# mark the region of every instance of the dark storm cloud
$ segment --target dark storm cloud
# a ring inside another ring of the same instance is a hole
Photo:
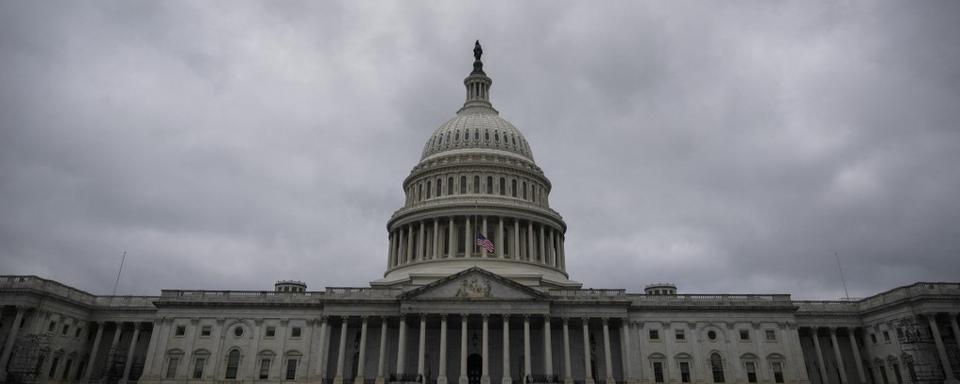
[[[834,253],[840,254],[852,295],[861,296],[916,281],[956,280],[960,273],[960,171],[960,43],[960,10],[955,2],[741,3],[519,3],[117,2],[6,2],[0,3],[0,272],[8,274],[38,274],[99,293],[109,292],[121,253],[128,252],[120,293],[155,294],[161,288],[268,289],[276,279],[302,279],[313,287],[364,284],[381,276],[385,262],[387,218],[403,201],[399,184],[418,159],[427,136],[460,106],[474,38],[482,41],[495,106],[524,133],[554,186],[551,203],[567,219],[568,270],[584,286],[625,287],[635,292],[651,281],[673,281],[685,292],[782,292],[809,299],[842,296]]]

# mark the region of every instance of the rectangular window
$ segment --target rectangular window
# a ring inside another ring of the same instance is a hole
[[[652,340],[659,340],[659,331],[653,329],[649,331],[649,339]]]
[[[180,357],[178,356],[171,356],[169,359],[166,375],[166,379],[174,379],[179,365]]]
[[[746,362],[745,365],[747,374],[748,382],[751,383],[757,383],[757,378],[756,367],[754,362]]]
[[[675,339],[678,341],[684,341],[685,339],[685,334],[683,329],[676,329],[675,332]]]
[[[76,338],[80,338],[82,331],[82,329],[81,328],[77,328],[75,331],[75,336]]]
[[[201,332],[200,336],[203,337],[208,337],[210,336],[212,331],[212,327],[210,326],[204,326],[201,328]]]
[[[871,333],[870,336],[872,343],[876,344],[877,342],[877,338],[875,333]]]
[[[259,378],[262,379],[268,379],[271,362],[271,359],[267,358],[263,358],[260,363],[259,374]]]
[[[295,380],[296,378],[296,373],[298,360],[296,359],[288,359],[287,362],[286,379],[289,380]]]
[[[203,375],[204,366],[206,361],[206,357],[200,357],[196,358],[194,367],[193,376],[194,379],[201,379]]]
[[[883,337],[885,342],[890,342],[890,336],[888,331],[884,330],[883,333]]]
[[[774,378],[775,383],[784,383],[783,371],[783,367],[781,362],[777,361],[771,363],[771,367],[773,372]]]
[[[767,341],[776,341],[776,331],[774,330],[766,330],[765,332],[765,336]]]
[[[53,378],[55,374],[57,366],[59,362],[59,356],[55,356],[52,361],[48,375],[48,377]]]
[[[180,325],[175,328],[175,336],[184,336],[185,334],[186,327],[181,325]]]
[[[301,328],[299,327],[293,327],[291,331],[291,337],[293,338],[297,338],[301,337]]]
[[[658,383],[662,383],[664,382],[664,378],[662,362],[653,362],[653,367],[655,382]]]
[[[679,364],[681,376],[681,382],[685,383],[689,383],[690,379],[689,362],[680,362]]]
[[[63,327],[62,331],[62,335],[67,335],[69,331],[70,326],[65,324]]]
[[[66,362],[61,378],[63,380],[67,380],[73,361],[69,358]]]
[[[898,338],[904,338],[904,332],[902,327],[898,327],[897,330],[897,334]]]
[[[48,332],[54,332],[54,331],[56,327],[56,323],[55,321],[51,321],[49,324],[48,328]]]
[[[751,340],[750,339],[750,337],[749,330],[739,330],[740,340],[745,341]]]
[[[275,337],[276,332],[276,328],[272,326],[268,326],[266,329],[265,336],[268,337]]]

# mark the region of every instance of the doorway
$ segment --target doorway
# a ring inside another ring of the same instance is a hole
[[[482,372],[482,357],[477,354],[472,354],[468,356],[467,363],[467,375],[469,384],[480,384],[481,380]]]

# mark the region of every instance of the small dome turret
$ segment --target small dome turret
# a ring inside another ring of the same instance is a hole
[[[677,288],[675,284],[671,283],[656,283],[650,284],[645,286],[644,292],[649,295],[677,295]]]
[[[307,286],[304,282],[300,281],[290,280],[280,280],[275,283],[275,292],[290,293],[302,293],[306,291]]]

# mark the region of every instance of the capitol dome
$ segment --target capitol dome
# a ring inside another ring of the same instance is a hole
[[[490,102],[489,92],[492,81],[485,73],[480,58],[482,50],[478,42],[474,49],[473,71],[464,79],[465,101],[454,117],[439,126],[427,140],[420,159],[403,182],[405,204],[392,215],[387,224],[389,243],[387,268],[383,278],[372,282],[373,286],[414,286],[423,285],[474,267],[479,267],[526,285],[546,289],[553,287],[576,288],[580,283],[569,280],[565,267],[564,239],[566,224],[559,213],[549,207],[549,196],[552,186],[542,170],[535,164],[530,145],[518,129],[502,117]]]

